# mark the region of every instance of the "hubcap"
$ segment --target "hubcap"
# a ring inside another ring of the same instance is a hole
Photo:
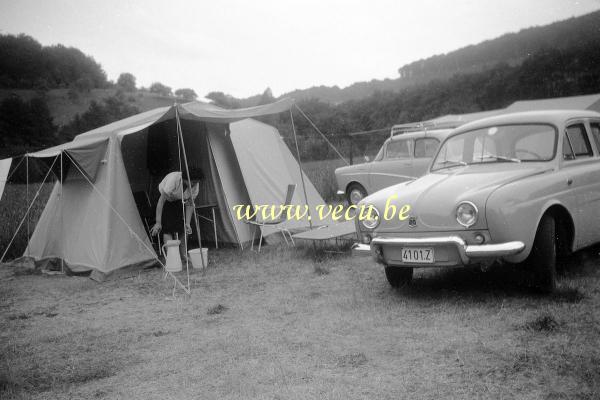
[[[363,198],[364,197],[362,192],[358,189],[353,189],[350,193],[350,198],[351,202],[353,205],[357,205]]]

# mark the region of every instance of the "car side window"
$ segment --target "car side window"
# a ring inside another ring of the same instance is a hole
[[[396,140],[388,143],[386,150],[386,159],[410,158],[411,148],[411,140]]]
[[[416,158],[429,158],[433,157],[437,148],[439,144],[438,140],[434,138],[420,138],[415,141],[415,145],[414,156]]]
[[[586,133],[585,126],[580,123],[567,127],[566,132],[567,145],[570,145],[570,150],[572,150],[570,154],[570,158],[565,157],[565,160],[570,160],[578,158],[586,157],[590,157],[593,155],[590,143]],[[563,156],[565,153],[565,147],[563,142]]]
[[[563,159],[566,160],[572,160],[576,159],[572,151],[566,132],[565,132],[563,136],[563,142],[562,149]]]
[[[590,125],[592,133],[592,135],[596,144],[598,151],[600,151],[600,123],[596,122],[591,122]]]

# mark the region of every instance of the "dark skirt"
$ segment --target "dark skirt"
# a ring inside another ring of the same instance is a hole
[[[161,221],[162,228],[162,232],[167,234],[171,234],[174,236],[175,233],[179,233],[181,238],[185,229],[185,223],[183,217],[183,209],[182,205],[181,200],[176,200],[174,201],[165,201],[163,207]]]

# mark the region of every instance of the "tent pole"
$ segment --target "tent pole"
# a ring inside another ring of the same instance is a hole
[[[195,204],[195,199],[192,195],[191,178],[190,178],[188,161],[183,138],[181,125],[179,115],[178,106],[176,103],[175,108],[175,112],[178,135],[181,141],[181,152],[183,155],[183,159],[186,171],[186,175],[188,183],[188,187],[190,192],[190,198],[192,205],[194,220],[196,227],[196,231],[200,252],[202,248],[201,233],[200,235],[199,222],[197,216]],[[187,233],[185,234],[186,252],[186,260],[187,258]],[[189,289],[189,271],[188,273],[188,291]],[[184,209],[184,219],[185,217],[185,207]],[[188,262],[186,262],[187,267]]]
[[[35,195],[28,207],[25,214],[22,218],[17,227],[11,239],[4,252],[0,258],[0,263],[2,263],[9,249],[25,221],[28,215],[31,210],[34,203],[41,191],[43,186],[47,179],[58,157],[56,157],[51,165]]]
[[[310,229],[313,229],[311,212],[306,190],[303,171],[302,164],[297,138],[292,109],[290,107],[290,114],[292,129],[294,137],[295,145],[297,153],[299,169],[300,173],[301,180],[305,201],[308,208],[309,219],[309,223]]]
[[[26,156],[26,201],[28,205],[29,203],[29,158],[27,154]],[[28,213],[27,216],[27,238],[26,255],[29,256],[30,228],[30,217]]]
[[[61,149],[60,158],[60,194],[61,222],[60,237],[63,238],[63,224],[64,226],[63,219],[64,209],[63,204],[64,206],[63,191],[63,152]],[[64,253],[61,258],[61,271],[64,275]]]

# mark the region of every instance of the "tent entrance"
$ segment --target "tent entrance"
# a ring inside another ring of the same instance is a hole
[[[199,194],[195,201],[200,228],[203,247],[228,244],[240,245],[242,244],[232,223],[219,173],[225,168],[240,168],[234,155],[221,162],[215,162],[214,155],[215,150],[211,146],[210,136],[223,136],[223,131],[227,129],[227,124],[207,124],[201,121],[181,120],[181,129],[187,157],[188,166],[202,171]],[[168,173],[182,169],[185,177],[185,166],[180,159],[176,120],[170,119],[150,126],[137,133],[126,135],[122,138],[121,147],[123,161],[133,197],[140,217],[148,233],[155,221],[156,205],[160,195],[157,186]],[[188,240],[188,247],[197,246],[196,235],[189,235]],[[245,184],[241,180],[235,183],[237,190],[246,191]],[[221,148],[216,151],[222,153]],[[192,226],[193,232],[197,228]],[[184,223],[182,219],[182,231]]]

